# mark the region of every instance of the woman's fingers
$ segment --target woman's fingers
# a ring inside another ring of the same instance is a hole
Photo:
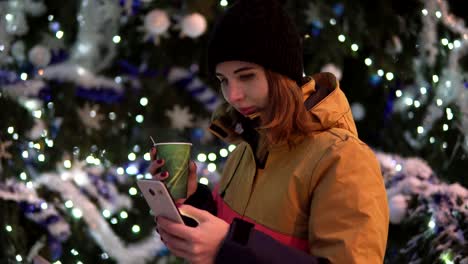
[[[152,147],[150,151],[150,153],[151,161],[152,161],[156,160],[157,150],[157,148],[156,147]]]
[[[192,194],[196,192],[197,186],[198,185],[197,178],[197,167],[195,162],[194,161],[190,161],[189,166],[189,171],[188,180],[187,197],[190,197]]]

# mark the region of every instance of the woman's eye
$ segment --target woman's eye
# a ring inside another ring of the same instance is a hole
[[[227,82],[228,81],[224,78],[220,79],[219,80],[219,81],[221,85],[225,85]]]
[[[254,78],[255,76],[255,74],[254,73],[250,73],[248,74],[244,74],[239,76],[240,79],[243,80],[249,80]]]

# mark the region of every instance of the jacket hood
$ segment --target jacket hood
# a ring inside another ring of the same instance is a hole
[[[305,77],[301,86],[305,106],[311,115],[313,122],[313,131],[318,132],[334,128],[339,128],[348,130],[357,137],[357,130],[352,115],[349,104],[344,94],[340,88],[337,80],[333,74],[329,73],[320,73],[309,77]],[[218,107],[212,115],[212,122],[209,128],[211,132],[223,140],[229,143],[236,144],[245,139],[246,131],[255,126],[255,120],[251,120],[243,116],[227,103]]]

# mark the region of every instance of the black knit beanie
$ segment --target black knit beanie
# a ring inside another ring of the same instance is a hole
[[[216,65],[221,62],[235,60],[250,62],[263,66],[265,68],[286,76],[300,84],[303,74],[303,59],[301,38],[292,20],[287,14],[279,0],[237,0],[219,19],[215,25],[210,39],[208,45],[208,65],[210,73],[214,73]]]

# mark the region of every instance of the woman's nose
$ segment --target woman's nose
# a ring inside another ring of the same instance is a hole
[[[245,96],[244,92],[241,87],[236,84],[231,84],[233,83],[229,84],[227,97],[226,99],[231,102],[234,102],[243,100]]]

